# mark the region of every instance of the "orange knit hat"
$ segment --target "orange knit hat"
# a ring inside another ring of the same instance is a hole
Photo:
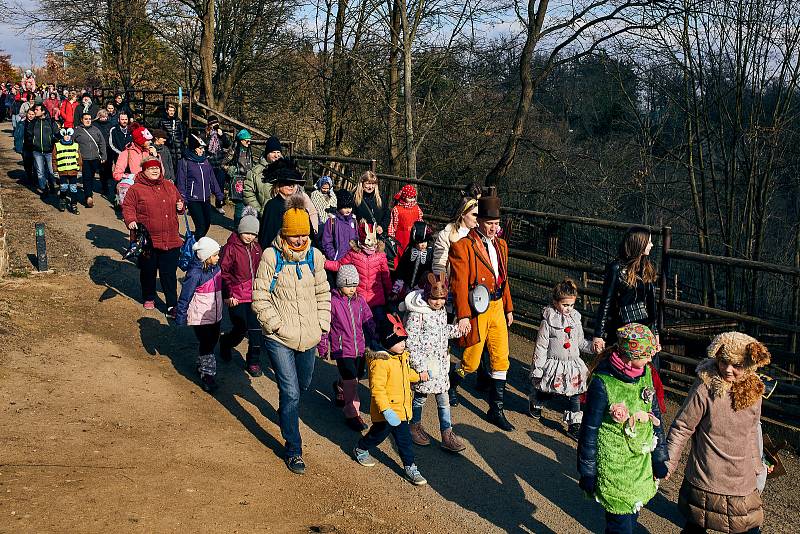
[[[286,204],[287,208],[283,216],[281,234],[286,237],[308,236],[310,233],[310,222],[309,215],[305,208],[303,196],[295,194],[287,199]]]

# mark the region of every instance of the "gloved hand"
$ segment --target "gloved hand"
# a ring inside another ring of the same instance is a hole
[[[596,477],[592,477],[586,476],[588,477],[581,477],[579,481],[579,487],[588,494],[593,495],[596,489]]]
[[[663,479],[667,476],[668,472],[668,468],[664,462],[653,462],[652,466],[653,472],[654,477],[658,479]]]
[[[389,425],[393,427],[399,426],[401,422],[399,416],[390,408],[388,408],[382,412],[382,413],[386,420]]]

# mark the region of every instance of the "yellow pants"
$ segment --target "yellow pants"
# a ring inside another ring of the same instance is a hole
[[[461,367],[464,373],[468,374],[476,371],[480,364],[481,356],[485,345],[487,346],[491,365],[491,371],[502,372],[509,370],[509,351],[508,328],[502,300],[490,301],[488,310],[477,317],[477,323],[480,341],[474,345],[464,349]]]

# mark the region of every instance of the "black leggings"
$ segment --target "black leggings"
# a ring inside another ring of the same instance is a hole
[[[153,249],[139,256],[138,265],[140,269],[140,278],[143,300],[147,301],[156,300],[156,276],[158,275],[165,298],[165,302],[168,308],[176,306],[177,300],[177,266],[180,248],[175,248],[168,250]]]
[[[220,333],[221,322],[217,322],[212,324],[194,325],[193,329],[199,343],[198,353],[201,355],[214,354],[214,349],[218,341]]]
[[[211,206],[210,202],[189,201],[188,204],[188,210],[194,224],[194,237],[198,240],[207,234],[211,223]]]
[[[365,368],[365,358],[363,356],[356,358],[341,358],[336,360],[337,367],[342,380],[350,380],[362,378],[364,376]]]
[[[248,338],[248,348],[246,359],[248,364],[258,364],[260,360],[261,341],[262,335],[261,327],[255,314],[252,309],[251,303],[242,303],[229,309],[229,316],[233,327],[230,332],[226,335],[226,344],[231,347],[235,347],[239,345],[246,335]]]

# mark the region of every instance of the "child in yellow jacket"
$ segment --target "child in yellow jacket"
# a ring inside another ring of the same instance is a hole
[[[395,314],[387,314],[388,322],[384,325],[380,337],[384,350],[373,352],[367,351],[371,400],[370,412],[372,425],[367,434],[360,439],[353,452],[355,460],[363,466],[370,467],[375,465],[375,460],[369,455],[369,450],[379,445],[391,434],[394,439],[400,454],[408,480],[415,485],[423,485],[428,483],[414,463],[414,455],[409,423],[412,413],[412,398],[411,383],[428,380],[428,371],[418,373],[409,366],[409,353],[406,349],[407,334],[399,317]]]

